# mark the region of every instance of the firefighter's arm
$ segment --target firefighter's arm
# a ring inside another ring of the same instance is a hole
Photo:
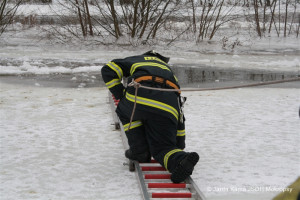
[[[103,80],[110,91],[115,97],[117,99],[121,99],[123,96],[124,87],[122,83],[121,83],[123,75],[123,70],[121,66],[112,61],[112,62],[107,63],[106,65],[102,67],[101,72]]]
[[[185,134],[186,136],[185,129],[185,124],[184,119],[182,123],[179,119],[177,130],[177,134],[176,138],[177,146],[178,148],[183,149],[185,148]]]

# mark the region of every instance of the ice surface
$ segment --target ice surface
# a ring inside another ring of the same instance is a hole
[[[67,89],[18,86],[1,84],[1,172],[0,176],[1,182],[1,199],[124,199],[133,199],[140,194],[134,174],[128,172],[127,168],[123,166],[123,149],[119,133],[113,129],[110,110],[107,104],[107,92],[105,88],[82,89]]]
[[[187,149],[199,152],[201,157],[201,164],[197,166],[193,176],[198,184],[206,191],[207,196],[236,194],[235,188],[246,191],[244,192],[256,195],[255,199],[271,199],[274,194],[264,191],[265,188],[271,186],[278,188],[282,188],[292,182],[299,176],[300,172],[299,166],[300,162],[299,156],[300,152],[298,145],[300,138],[299,132],[300,128],[298,112],[300,104],[300,89],[259,88],[255,89],[241,89],[213,92],[187,93],[188,98],[188,104],[186,109],[187,127],[188,136]],[[233,199],[244,199],[241,197]],[[251,191],[257,189],[260,191]]]
[[[230,39],[237,39],[242,43],[234,49],[222,49],[221,37],[227,36],[226,32],[214,40],[197,44],[193,41],[176,41],[169,46],[151,45],[133,47],[105,46],[94,45],[92,41],[87,40],[79,44],[73,40],[68,44],[57,44],[53,41],[48,41],[42,26],[27,27],[19,23],[15,23],[1,36],[0,45],[0,175],[1,184],[0,188],[1,200],[30,199],[48,200],[53,199],[75,200],[80,199],[120,199],[124,200],[141,199],[139,188],[135,175],[123,166],[124,153],[119,132],[115,131],[107,98],[107,89],[102,87],[97,78],[102,65],[115,58],[121,58],[138,54],[153,49],[171,58],[171,65],[183,65],[196,67],[204,65],[226,69],[265,70],[291,72],[300,75],[300,40],[292,36],[287,38],[267,37],[259,39],[248,35],[239,35]],[[298,112],[300,104],[300,91],[298,82],[296,87],[277,87],[249,88],[218,91],[194,92],[182,92],[188,99],[185,108],[188,151],[197,151],[200,155],[200,162],[196,167],[192,177],[209,200],[268,200],[278,194],[280,189],[292,183],[300,174],[300,151],[298,147],[300,142],[300,126]],[[22,5],[18,14],[31,15],[53,15],[52,9],[40,5],[28,6]],[[53,9],[61,9],[60,5],[54,4]],[[35,78],[22,78],[32,74]],[[3,75],[14,75],[13,79]],[[92,83],[98,87],[89,87]],[[56,12],[65,13],[64,9]]]
[[[34,85],[24,85],[8,84],[2,82],[0,91],[1,99],[1,121],[0,125],[1,157],[0,174],[1,184],[0,188],[1,198],[6,200],[17,199],[141,199],[138,185],[134,173],[129,172],[127,167],[122,166],[125,159],[123,155],[123,149],[119,132],[114,130],[110,109],[108,105],[107,92],[106,88],[62,88],[40,87],[38,83]],[[299,168],[299,150],[298,145],[300,141],[299,132],[300,128],[298,112],[300,99],[300,90],[291,88],[254,88],[250,89],[238,89],[219,91],[193,92],[183,92],[183,96],[189,96],[185,107],[187,139],[187,146],[186,150],[199,152],[201,158],[192,176],[198,185],[209,199],[270,199],[280,192],[260,191],[251,192],[251,188],[284,187],[294,181],[300,173]],[[243,190],[238,192],[233,189]]]

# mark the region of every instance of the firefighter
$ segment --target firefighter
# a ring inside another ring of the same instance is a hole
[[[116,112],[123,125],[124,130],[128,139],[129,149],[125,151],[125,157],[142,162],[150,162],[151,156],[167,169],[171,174],[171,179],[175,184],[184,181],[193,171],[199,159],[199,155],[195,152],[188,153],[184,151],[185,145],[185,132],[184,117],[181,107],[185,100],[180,95],[180,91],[168,91],[154,90],[143,88],[139,88],[135,96],[136,87],[124,87],[122,80],[123,76],[127,78],[127,83],[135,82],[147,87],[155,88],[180,89],[177,79],[168,65],[169,58],[162,55],[154,51],[149,51],[141,55],[133,56],[122,59],[115,59],[105,65],[101,71],[103,79],[106,85],[115,98],[120,100]],[[133,118],[131,116],[134,109]]]

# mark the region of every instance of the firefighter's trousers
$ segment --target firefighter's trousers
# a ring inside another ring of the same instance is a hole
[[[126,135],[128,139],[128,143],[130,148],[133,153],[141,153],[149,151],[155,160],[156,160],[169,171],[172,172],[175,168],[186,155],[187,153],[180,149],[176,146],[177,124],[172,120],[168,118],[151,112],[143,111],[136,109],[134,115],[131,125],[130,130],[128,130],[132,111],[132,106],[126,106],[122,105],[117,108],[117,113],[123,125]]]

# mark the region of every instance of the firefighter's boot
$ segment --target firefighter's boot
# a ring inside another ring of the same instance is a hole
[[[173,183],[179,183],[185,180],[188,176],[192,175],[193,169],[194,171],[194,166],[196,165],[199,160],[199,155],[195,152],[190,152],[192,153],[188,153],[188,154],[176,167],[173,171],[171,175],[171,179]]]
[[[147,163],[151,161],[151,156],[150,152],[147,151],[147,152],[135,154],[129,149],[125,151],[125,157],[131,160],[135,160],[141,163]]]

